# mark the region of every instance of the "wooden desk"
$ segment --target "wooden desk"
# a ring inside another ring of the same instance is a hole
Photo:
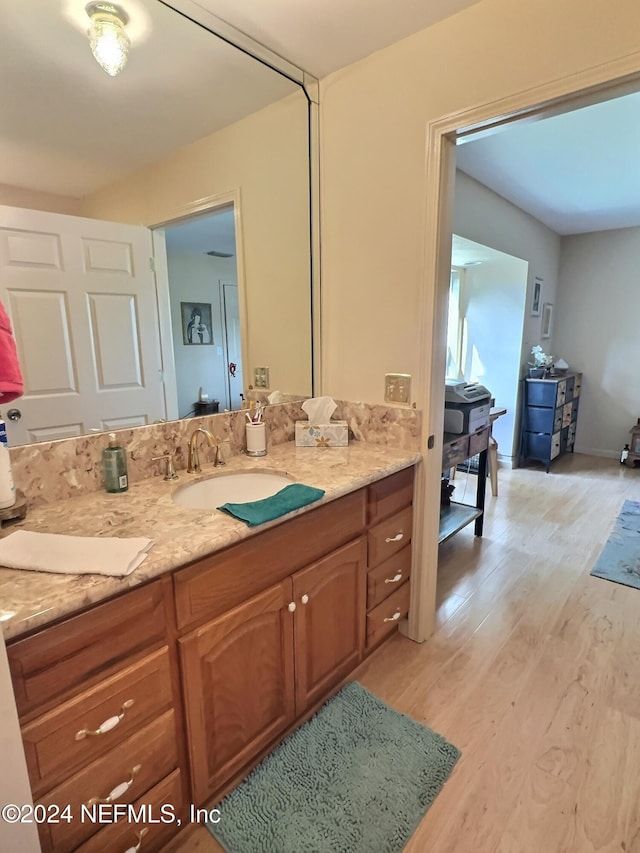
[[[440,507],[440,522],[439,543],[444,541],[475,520],[475,536],[483,536],[483,515],[485,502],[487,467],[487,454],[489,443],[490,427],[486,428],[476,433],[464,435],[444,433],[443,446],[443,461],[442,470],[446,471],[477,455],[479,459],[475,505],[471,505],[452,501],[450,506]]]

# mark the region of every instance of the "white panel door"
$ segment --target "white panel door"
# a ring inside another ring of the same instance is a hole
[[[224,314],[225,338],[227,361],[227,376],[230,410],[235,411],[240,409],[242,405],[243,377],[241,334],[238,300],[238,290],[237,285],[222,283]]]
[[[147,228],[57,214],[0,206],[0,297],[11,317],[25,386],[24,395],[6,408],[17,408],[23,413],[20,420],[6,422],[10,445],[63,438],[99,430],[141,425],[166,417],[163,390],[155,281],[149,260],[153,255],[151,233]]]

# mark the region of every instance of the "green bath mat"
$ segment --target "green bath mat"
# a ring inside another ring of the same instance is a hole
[[[219,804],[220,821],[207,827],[228,853],[400,853],[423,816],[439,792],[460,756],[459,750],[435,732],[387,706],[354,681],[321,708],[315,717],[288,737],[238,787]]]

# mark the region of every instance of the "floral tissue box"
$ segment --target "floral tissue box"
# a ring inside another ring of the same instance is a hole
[[[295,445],[302,447],[343,447],[348,445],[348,428],[347,421],[335,421],[325,424],[312,424],[307,421],[296,421],[295,426]]]

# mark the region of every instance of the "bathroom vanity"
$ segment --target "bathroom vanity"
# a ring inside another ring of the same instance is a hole
[[[326,491],[322,501],[254,530],[218,512],[184,509],[170,500],[174,486],[157,478],[134,485],[126,496],[97,495],[37,509],[29,520],[29,529],[89,535],[99,520],[109,535],[149,535],[156,541],[146,561],[125,579],[58,575],[0,570],[4,609],[15,613],[4,622],[9,664],[34,801],[51,816],[68,803],[72,819],[39,825],[43,851],[121,851],[139,844],[142,851],[159,850],[188,820],[188,806],[213,803],[239,782],[274,745],[312,713],[396,627],[409,608],[414,467],[418,454],[357,442],[347,448],[295,450],[290,444],[273,448],[265,460],[232,459],[225,472],[243,467],[276,469]],[[99,806],[107,815],[115,803],[145,806],[147,820],[97,823],[90,818]],[[176,820],[159,820],[162,806],[170,805]]]

